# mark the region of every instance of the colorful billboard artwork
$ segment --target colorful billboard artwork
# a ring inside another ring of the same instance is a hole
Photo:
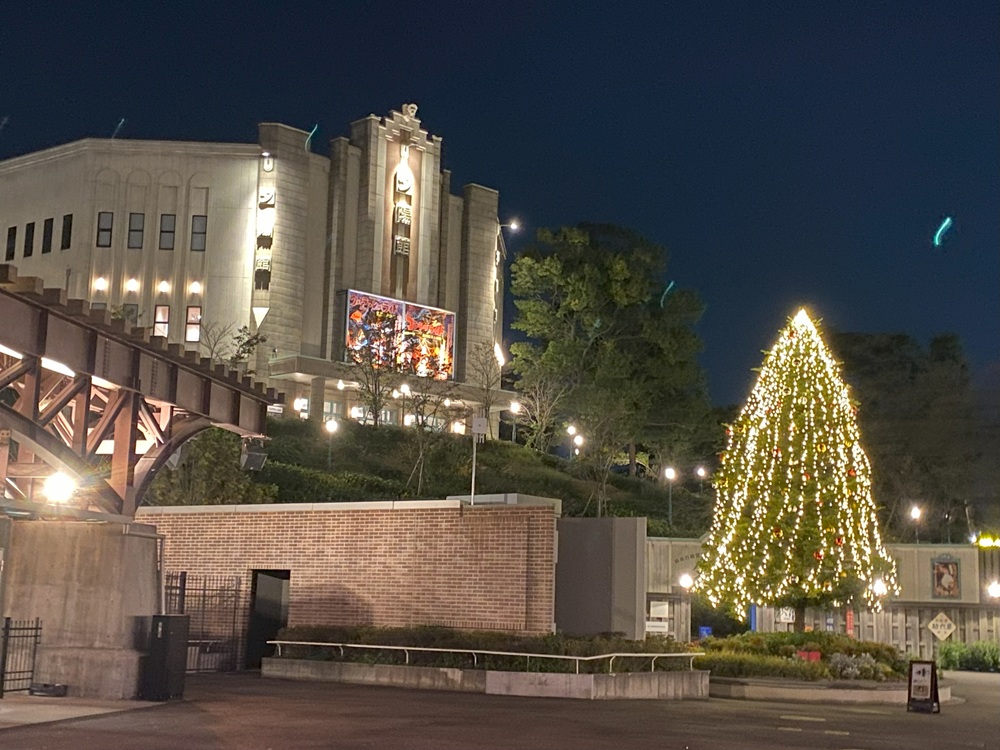
[[[394,366],[398,370],[419,376],[443,380],[454,376],[455,313],[352,290],[347,290],[347,320],[345,338],[348,355],[370,346],[378,367]]]

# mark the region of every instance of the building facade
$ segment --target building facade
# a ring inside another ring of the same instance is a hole
[[[405,355],[415,375],[467,383],[471,353],[477,347],[493,348],[501,340],[504,250],[498,217],[498,192],[472,183],[453,196],[450,172],[441,168],[442,139],[423,128],[413,104],[382,118],[371,115],[352,124],[349,136],[332,139],[327,157],[312,152],[310,134],[282,124],[261,123],[257,143],[246,144],[108,139],[86,139],[0,162],[0,262],[15,264],[20,275],[41,277],[47,287],[58,287],[185,347],[220,360],[241,326],[268,337],[248,366],[314,418],[348,413],[358,402],[348,346],[360,346],[358,331],[370,333],[374,322],[395,314],[396,328],[407,334]]]

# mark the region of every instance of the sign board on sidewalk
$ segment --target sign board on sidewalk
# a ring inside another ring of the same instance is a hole
[[[795,610],[791,607],[782,607],[777,609],[777,622],[785,624],[792,624],[795,620]]]
[[[956,626],[944,612],[940,612],[927,626],[936,637],[940,640],[946,639],[956,630]]]
[[[907,706],[907,711],[934,712],[940,712],[940,705],[936,665],[934,661],[910,661],[909,672]]]

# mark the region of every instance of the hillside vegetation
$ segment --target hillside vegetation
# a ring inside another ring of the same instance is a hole
[[[331,438],[319,423],[296,420],[273,420],[269,425],[268,461],[261,472],[240,472],[238,465],[239,444],[236,436],[214,429],[188,443],[177,469],[165,469],[154,483],[147,502],[164,505],[248,502],[307,503],[428,498],[470,494],[472,463],[471,437],[442,433],[418,433],[415,429],[384,426],[376,428],[345,420]],[[598,485],[585,461],[577,459],[570,461],[507,442],[487,441],[477,448],[476,494],[517,493],[561,499],[564,516],[596,516]],[[650,536],[697,536],[705,531],[710,521],[713,496],[708,484],[701,495],[697,483],[687,488],[678,481],[672,491],[674,530],[668,528],[668,487],[655,481],[612,474],[608,484],[605,516],[647,516]]]

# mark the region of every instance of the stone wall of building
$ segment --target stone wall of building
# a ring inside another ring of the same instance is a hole
[[[430,624],[460,628],[532,633],[551,632],[554,617],[555,533],[556,511],[552,505],[472,506],[456,501],[405,501],[304,505],[218,506],[140,509],[137,520],[154,525],[165,537],[165,568],[170,571],[242,577],[244,590],[250,591],[253,570],[290,570],[288,625],[373,625],[386,626]]]

